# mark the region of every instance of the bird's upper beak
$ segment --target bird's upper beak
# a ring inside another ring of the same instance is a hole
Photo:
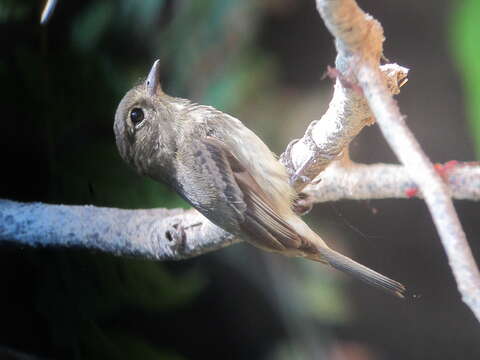
[[[153,96],[157,93],[158,90],[161,90],[160,83],[160,62],[158,58],[153,64],[146,80],[145,83],[147,90],[148,95]]]

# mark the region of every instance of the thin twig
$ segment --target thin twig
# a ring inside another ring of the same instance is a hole
[[[385,138],[414,181],[419,186],[434,220],[463,300],[468,305],[475,315],[480,321],[480,275],[465,235],[453,205],[448,188],[406,125],[397,105],[389,92],[384,79],[378,67],[383,50],[383,30],[379,22],[363,12],[353,0],[317,0],[317,8],[327,27],[334,36],[336,41],[337,52],[345,54],[350,58],[348,69],[349,74],[362,90]]]
[[[57,4],[57,0],[47,0],[47,1],[41,14],[40,24],[42,25],[46,25],[50,19],[53,14],[54,11]]]

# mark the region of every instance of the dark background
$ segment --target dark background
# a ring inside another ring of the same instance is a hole
[[[242,244],[183,262],[163,263],[70,249],[31,249],[8,244],[0,245],[0,359],[12,349],[47,359],[329,359],[333,360],[414,359],[480,359],[480,327],[460,298],[442,248],[424,203],[419,200],[377,200],[318,204],[306,219],[330,244],[367,265],[406,284],[417,296],[403,302],[317,264],[270,255]],[[38,24],[43,1],[0,0],[0,66],[2,114],[0,124],[2,163],[0,197],[14,200],[133,208],[186,206],[177,196],[161,185],[137,176],[121,161],[115,148],[112,127],[115,107],[125,92],[144,77],[155,58],[161,58],[163,87],[168,93],[218,107],[243,120],[279,154],[292,138],[300,137],[311,120],[318,119],[326,109],[334,84],[321,78],[328,65],[333,65],[335,54],[332,39],[318,16],[313,0],[209,1],[61,1],[46,28]],[[411,69],[408,83],[397,98],[408,124],[433,161],[474,160],[477,134],[474,108],[474,88],[466,71],[462,29],[463,13],[448,1],[361,1],[360,5],[382,22],[386,34],[385,57]],[[364,130],[351,146],[351,158],[365,163],[396,162],[376,126]],[[478,259],[478,203],[456,202],[457,210]]]

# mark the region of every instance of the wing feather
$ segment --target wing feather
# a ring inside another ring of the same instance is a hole
[[[297,249],[302,246],[302,239],[294,229],[280,216],[265,192],[260,187],[253,177],[234,155],[229,151],[224,143],[217,139],[212,137],[207,137],[202,141],[211,149],[216,148],[215,153],[220,154],[220,149],[226,162],[222,167],[228,166],[233,178],[243,194],[243,200],[246,204],[246,208],[244,212],[245,220],[242,225],[243,230],[249,234],[257,246],[275,251],[282,251],[286,249]]]

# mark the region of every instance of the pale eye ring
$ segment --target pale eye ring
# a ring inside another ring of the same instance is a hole
[[[140,108],[133,108],[130,113],[130,118],[132,122],[133,125],[136,126],[142,122],[144,120],[145,116],[143,110]]]

